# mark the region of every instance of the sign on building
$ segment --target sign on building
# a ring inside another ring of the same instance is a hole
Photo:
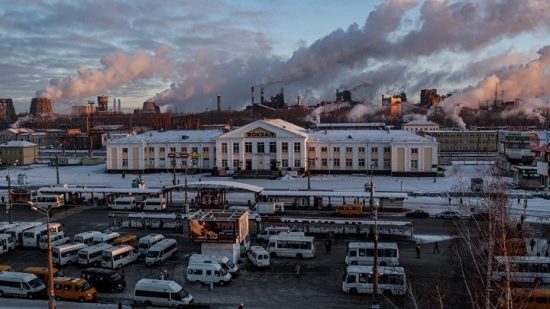
[[[200,210],[193,214],[188,220],[189,236],[191,240],[198,242],[231,243],[239,242],[247,236],[249,231],[248,222],[248,212],[240,211],[208,211]]]

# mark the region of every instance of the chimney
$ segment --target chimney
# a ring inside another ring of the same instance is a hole
[[[264,104],[264,89],[265,88],[261,87],[261,99],[260,103],[263,104]]]
[[[118,113],[122,113],[121,105],[121,101],[119,98],[118,100]]]
[[[254,102],[254,86],[252,86],[251,89],[251,103],[253,106]]]
[[[116,113],[116,98],[113,98],[113,112]]]
[[[299,106],[301,105],[301,96],[297,96],[296,105]]]
[[[217,111],[220,112],[221,110],[221,97],[219,94],[217,97]]]

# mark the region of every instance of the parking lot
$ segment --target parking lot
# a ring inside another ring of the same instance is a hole
[[[344,308],[365,306],[370,303],[370,297],[363,295],[348,295],[341,291],[342,280],[345,270],[344,260],[348,239],[335,239],[330,253],[325,252],[324,239],[320,238],[316,240],[316,258],[300,260],[284,258],[273,258],[269,268],[264,270],[255,269],[244,257],[240,265],[240,275],[227,286],[215,286],[211,292],[207,286],[199,284],[190,284],[185,281],[187,261],[191,254],[200,252],[200,246],[189,241],[186,235],[169,230],[159,230],[123,229],[117,231],[122,234],[129,233],[141,236],[153,232],[161,233],[178,241],[178,250],[175,256],[159,267],[146,267],[143,258],[123,268],[126,275],[127,288],[120,294],[99,293],[97,301],[105,303],[118,303],[131,304],[134,284],[141,278],[159,278],[161,270],[167,269],[171,279],[181,283],[194,297],[199,306],[212,306],[220,308],[236,308],[242,303],[245,307],[266,308],[286,307],[299,308],[323,307]],[[430,251],[434,244],[422,244],[421,259],[416,258],[415,243],[411,241],[399,242],[400,262],[405,268],[409,281],[415,285],[429,284],[429,280],[440,275],[448,258],[446,242],[440,242],[442,254],[434,254]],[[103,230],[109,227],[108,210],[95,207],[77,207],[66,210],[57,210],[51,221],[63,223],[66,234],[71,235],[88,230]],[[16,271],[31,266],[46,266],[47,259],[46,252],[35,249],[18,248],[14,251],[0,256],[0,264],[10,264]],[[415,232],[423,235],[431,233],[435,235],[447,233],[450,225],[448,221],[432,219],[416,219]],[[13,214],[14,221],[29,221],[43,218],[26,208],[15,208]],[[389,301],[398,308],[405,308],[411,301],[409,297],[392,297]],[[80,276],[79,266],[62,266],[62,271],[69,276]],[[297,263],[301,265],[302,275],[297,279],[294,269]],[[251,236],[255,235],[254,225],[250,224]]]

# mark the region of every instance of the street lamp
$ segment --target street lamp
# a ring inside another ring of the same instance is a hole
[[[53,269],[51,241],[50,218],[51,206],[49,206],[45,209],[39,208],[32,202],[28,201],[29,204],[32,210],[46,216],[47,220],[47,229],[48,249],[47,247],[48,255],[48,309],[56,309],[56,304],[54,291],[53,278]]]
[[[55,153],[56,169],[56,177],[57,185],[61,184],[60,183],[59,174],[59,156],[58,152]],[[59,144],[59,148],[61,148],[62,144]],[[51,144],[50,146],[53,148],[53,147]]]
[[[8,204],[7,206],[8,220],[10,224],[13,223],[12,220],[12,205],[11,186],[11,180],[10,169],[12,165],[10,165],[12,164],[8,165],[6,179],[8,183]],[[13,166],[16,166],[19,160],[15,160]]]
[[[377,218],[377,211],[374,206],[373,195],[374,186],[373,183],[373,171],[375,166],[375,162],[371,162],[370,192],[370,196],[369,205],[371,210],[371,214],[374,221],[374,248],[373,273],[373,291],[371,303],[371,309],[379,308],[378,299],[378,241]]]

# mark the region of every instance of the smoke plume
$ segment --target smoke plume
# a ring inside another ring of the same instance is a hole
[[[143,50],[139,50],[132,55],[121,52],[117,52],[104,56],[100,62],[104,67],[100,69],[96,69],[87,67],[81,67],[77,72],[77,76],[71,76],[50,80],[50,85],[45,89],[36,92],[37,97],[46,97],[53,101],[70,101],[100,94],[133,81],[143,79],[148,79],[157,76],[164,78],[168,78],[172,70],[173,66],[167,57],[168,49],[167,45],[162,45],[152,55]]]

